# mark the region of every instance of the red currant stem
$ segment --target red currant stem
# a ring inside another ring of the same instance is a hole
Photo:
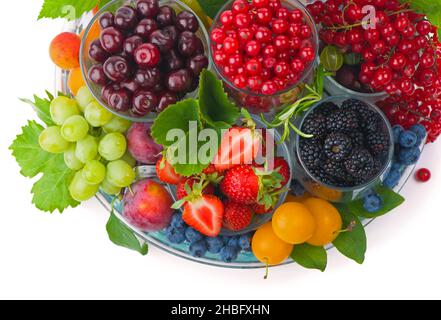
[[[350,25],[343,25],[335,27],[326,27],[323,29],[330,30],[345,30],[350,29],[354,27],[362,26],[368,24],[368,22],[362,22],[358,23]]]
[[[389,16],[396,15],[401,13],[414,12],[414,10],[410,9],[404,9],[400,10],[386,14]]]

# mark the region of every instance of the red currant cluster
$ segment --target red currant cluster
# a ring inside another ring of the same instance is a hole
[[[303,12],[298,9],[290,10],[282,6],[281,0],[235,0],[230,10],[224,11],[220,16],[219,24],[211,33],[213,60],[224,76],[232,82],[236,88],[251,90],[251,92],[271,95],[297,83],[304,71],[315,59],[316,53],[313,41],[313,31],[306,21]]]
[[[381,104],[393,123],[403,125],[407,127],[419,122],[425,125],[430,134],[429,141],[435,141],[441,132],[441,78],[438,70],[441,65],[441,49],[437,36],[437,28],[427,21],[424,16],[416,13],[409,9],[409,4],[402,4],[397,0],[329,0],[325,2],[318,1],[307,6],[317,23],[321,23],[320,37],[325,43],[338,46],[344,52],[353,52],[361,55],[362,63],[360,67],[359,82],[366,88],[374,92],[386,91],[391,97]],[[363,5],[370,5],[375,7],[375,21],[366,21],[365,16],[362,12]]]

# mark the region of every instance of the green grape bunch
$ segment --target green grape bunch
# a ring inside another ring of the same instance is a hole
[[[101,189],[108,194],[117,195],[121,193],[122,189],[130,186],[135,180],[134,166],[136,162],[128,152],[125,134],[132,124],[128,121],[115,116],[99,104],[93,97],[86,86],[78,90],[77,96],[73,99],[63,96],[55,97],[50,104],[50,115],[54,125],[47,128],[40,134],[39,139],[40,147],[47,152],[55,154],[63,153],[65,165],[76,173],[68,187],[70,194],[74,200],[81,202],[91,198]]]

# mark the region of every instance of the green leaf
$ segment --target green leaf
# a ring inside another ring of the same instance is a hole
[[[102,7],[112,0],[44,0],[44,2],[38,18],[38,19],[47,18],[65,18],[69,20],[74,20],[81,17],[85,13],[90,11],[97,6]]]
[[[32,189],[33,197],[33,202],[37,208],[44,211],[51,212],[57,210],[61,213],[68,207],[76,207],[79,203],[71,198],[68,190],[68,186],[73,176],[74,172],[66,167],[64,162],[64,158],[62,154],[55,155],[48,153],[40,148],[38,140],[40,133],[45,129],[34,121],[29,121],[27,126],[22,128],[22,133],[18,135],[10,147],[13,155],[21,168],[21,175],[32,178],[40,173],[44,174],[40,178],[34,185]]]
[[[441,37],[441,0],[400,0],[401,3],[409,3],[411,8],[418,13],[426,15],[431,23],[438,27],[438,36]]]
[[[186,134],[189,130],[189,121],[197,121],[200,128],[200,119],[198,102],[193,99],[187,99],[170,106],[160,113],[153,125],[151,131],[152,136],[157,143],[166,146],[172,145],[175,141],[167,141],[167,135],[170,130],[175,129],[182,129]]]
[[[70,195],[68,187],[75,173],[75,172],[66,167],[63,156],[62,154],[52,155],[52,156],[48,164],[44,169],[42,177],[35,183],[32,189],[33,197],[32,201],[39,210],[53,213],[57,209],[61,214],[67,207],[75,207],[79,205],[79,202],[75,201]]]
[[[291,253],[291,257],[295,262],[304,267],[310,269],[316,269],[324,272],[326,268],[327,264],[327,254],[326,250],[322,247],[318,247],[310,245],[305,243],[305,244],[294,246],[293,252]]]
[[[207,15],[213,19],[215,18],[217,14],[225,3],[228,2],[225,0],[199,0],[200,5]]]
[[[344,228],[350,227],[350,230],[341,233],[337,239],[333,243],[334,245],[340,253],[360,264],[364,263],[367,246],[367,240],[364,228],[358,217],[352,214],[348,209],[341,205],[336,206],[339,210],[342,217]]]
[[[109,238],[113,243],[119,246],[133,250],[138,252],[143,256],[148,253],[148,247],[147,243],[141,243],[131,229],[129,228],[122,222],[112,213],[107,223],[106,228]]]
[[[53,155],[41,149],[38,141],[40,133],[45,129],[34,121],[29,121],[27,126],[22,127],[22,134],[18,135],[12,144],[9,148],[21,168],[21,174],[26,177],[33,178],[39,173],[44,171],[46,167],[50,164],[53,158]]]
[[[20,99],[21,101],[31,105],[37,114],[37,115],[47,126],[51,126],[55,125],[53,121],[52,120],[50,113],[50,104],[53,99],[53,96],[48,93],[50,92],[47,92],[49,99],[41,98],[40,98],[36,95],[34,95],[34,101],[32,101],[28,99]]]
[[[177,143],[173,147],[168,149],[167,158],[172,161],[176,155],[175,156],[175,151],[179,150],[181,145],[183,150],[185,147],[185,153],[186,157],[185,161],[182,161],[173,165],[175,172],[183,176],[188,177],[199,174],[201,174],[203,170],[209,166],[209,163],[204,164],[199,161],[202,159],[199,159],[198,154],[201,146],[208,142],[203,142],[197,141],[196,152],[195,152],[190,149],[190,145],[191,141],[189,133],[187,133],[186,136]],[[210,156],[208,156],[208,159],[213,159],[215,155],[210,153]]]
[[[367,212],[364,208],[363,203],[363,199],[357,200],[347,204],[348,209],[354,214],[360,217],[367,218],[374,218],[382,216],[390,212],[405,202],[405,198],[388,188],[382,186],[376,189],[376,191],[383,201],[383,205],[381,209],[374,213]]]
[[[212,71],[205,70],[201,73],[200,82],[199,101],[202,117],[210,126],[218,128],[228,128],[238,120],[240,113],[236,105],[230,101],[226,93],[225,93],[222,81],[218,79]]]

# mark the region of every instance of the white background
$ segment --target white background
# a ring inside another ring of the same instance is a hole
[[[34,93],[43,94],[45,89],[52,90],[54,68],[48,56],[48,46],[51,40],[61,29],[62,21],[36,21],[41,1],[4,1],[0,22],[1,38],[0,61],[1,122],[0,149],[1,154],[0,261],[0,298],[110,298],[133,299],[253,299],[364,298],[441,298],[441,229],[441,165],[441,143],[428,146],[418,167],[428,166],[434,174],[429,184],[420,184],[411,179],[403,192],[408,201],[393,213],[376,221],[367,228],[369,247],[365,264],[360,266],[346,259],[334,250],[330,252],[328,270],[324,273],[309,271],[293,265],[271,269],[269,280],[263,281],[263,270],[229,270],[200,265],[172,256],[153,248],[146,257],[115,246],[108,239],[105,229],[108,213],[94,199],[73,210],[68,210],[62,215],[41,213],[31,205],[31,181],[19,175],[19,168],[9,151],[8,147],[27,120],[36,118],[30,107],[18,101],[17,97],[31,97]]]

